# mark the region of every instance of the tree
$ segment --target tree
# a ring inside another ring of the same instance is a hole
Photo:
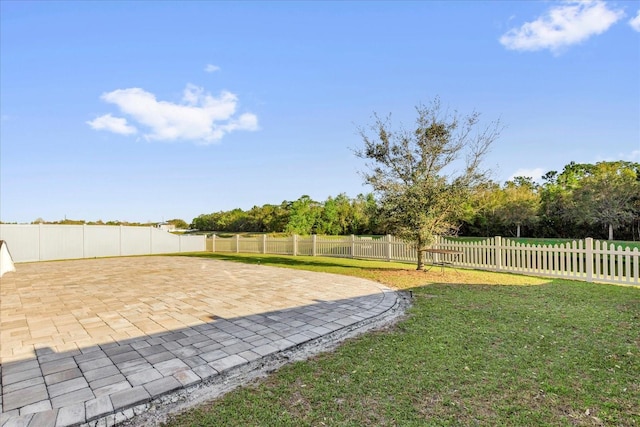
[[[544,183],[540,192],[541,203],[539,220],[539,232],[542,236],[549,237],[575,238],[581,236],[585,236],[589,234],[588,230],[576,221],[576,215],[581,216],[572,206],[573,193],[593,165],[587,164],[578,164],[572,161],[564,167],[560,174],[556,171],[549,171],[543,177]]]
[[[348,234],[378,234],[382,233],[381,229],[379,225],[378,205],[374,195],[371,192],[365,195],[359,193],[356,198],[351,201],[351,214],[349,227],[347,231]]]
[[[521,226],[532,225],[536,223],[538,218],[537,214],[539,210],[540,198],[537,192],[537,186],[530,178],[524,177],[517,177],[512,181],[507,181],[502,191],[503,197],[502,202],[496,213],[497,215],[506,226],[516,226],[516,237],[521,237]]]
[[[578,223],[595,224],[602,225],[608,229],[608,239],[613,240],[614,230],[633,221],[635,210],[634,202],[640,196],[640,187],[637,174],[640,169],[640,164],[620,161],[614,162],[599,162],[591,167],[573,192],[573,216]]]
[[[472,192],[471,196],[465,206],[465,213],[463,216],[463,224],[460,232],[466,235],[482,236],[503,235],[502,225],[498,219],[497,214],[503,202],[503,192],[499,184],[493,181],[489,181],[475,187]]]
[[[416,107],[417,117],[414,129],[410,131],[400,127],[397,131],[391,128],[389,116],[385,121],[374,114],[374,122],[366,129],[359,129],[365,147],[354,151],[358,157],[370,161],[363,175],[365,182],[371,185],[380,202],[381,214],[388,231],[406,241],[413,243],[418,251],[417,269],[424,268],[422,252],[433,244],[437,235],[446,235],[456,230],[472,187],[486,181],[488,172],[481,170],[481,164],[491,145],[499,137],[502,127],[499,120],[479,129],[479,114],[474,112],[467,116],[461,116],[456,112],[443,111],[438,97],[427,106],[421,104]]]
[[[324,202],[319,216],[316,221],[315,228],[315,232],[318,234],[333,235],[341,234],[341,230],[339,218],[338,204],[332,197],[328,197],[328,199]]]
[[[179,229],[184,230],[189,228],[188,224],[187,224],[184,220],[180,219],[175,218],[177,219],[172,219],[167,221],[167,223],[174,225],[176,229]]]
[[[330,195],[322,205],[322,209],[319,217],[316,222],[315,231],[317,234],[336,235],[343,235],[350,232],[350,224],[353,217],[351,202],[346,193],[341,193],[333,199]]]
[[[320,204],[312,199],[307,195],[303,195],[297,200],[290,204],[289,213],[289,220],[285,228],[285,232],[292,234],[308,235],[313,233],[316,222],[320,215],[321,209]]]

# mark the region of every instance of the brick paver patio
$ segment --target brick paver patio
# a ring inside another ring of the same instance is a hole
[[[16,271],[0,278],[0,426],[68,426],[117,420],[117,414],[175,391],[205,382],[225,372],[383,315],[397,304],[396,294],[382,285],[358,278],[186,257],[131,257],[19,264]]]

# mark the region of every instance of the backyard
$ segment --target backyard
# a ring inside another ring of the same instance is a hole
[[[413,305],[405,319],[392,327],[351,340],[330,353],[286,366],[265,379],[171,419],[166,426],[247,425],[510,425],[516,426],[609,425],[632,426],[640,424],[640,289],[636,288],[466,270],[416,271],[404,264],[346,259],[234,254],[199,254],[218,259],[359,276],[412,291]]]

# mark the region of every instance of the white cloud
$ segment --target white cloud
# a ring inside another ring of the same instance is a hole
[[[206,72],[210,73],[215,72],[220,70],[220,67],[212,64],[207,64],[205,68],[205,72]]]
[[[603,33],[624,16],[624,11],[610,9],[604,1],[598,0],[587,0],[585,1],[565,1],[559,6],[553,7],[544,15],[534,21],[525,23],[521,27],[511,29],[500,38],[500,43],[508,49],[526,51],[533,51],[548,49],[557,54],[564,48],[583,41],[594,35]]]
[[[604,156],[597,156],[594,162],[599,162],[604,161],[609,162],[622,160],[623,161],[637,162],[640,161],[640,149],[638,150],[633,150],[629,152],[620,152],[616,155]]]
[[[640,10],[638,10],[638,12],[636,16],[630,20],[629,21],[629,25],[636,31],[640,32]]]
[[[217,142],[226,134],[233,131],[242,130],[254,131],[258,129],[258,119],[254,114],[246,113],[236,116],[236,111],[238,100],[237,96],[230,92],[224,90],[217,98],[206,92],[204,88],[188,84],[184,90],[182,99],[180,103],[175,103],[157,100],[155,95],[140,88],[119,89],[102,95],[100,98],[119,107],[120,111],[141,126],[146,128],[147,132],[143,135],[145,139],[169,141],[184,140],[199,142],[205,144]],[[117,119],[108,114],[88,123],[95,129],[104,129],[117,132],[116,120],[120,120],[119,125],[126,125],[125,119]],[[110,125],[100,124],[107,121]]]
[[[126,135],[135,134],[138,130],[134,127],[129,125],[126,119],[124,118],[113,117],[111,114],[106,114],[86,123],[90,125],[93,129],[98,130],[105,130],[116,133]]]
[[[529,177],[535,182],[542,183],[542,176],[547,172],[542,168],[524,169],[522,168],[515,171],[506,181],[510,181],[517,177]]]

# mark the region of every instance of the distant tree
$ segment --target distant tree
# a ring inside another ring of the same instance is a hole
[[[640,194],[637,194],[633,201],[633,218],[631,226],[631,232],[632,238],[635,242],[636,238],[640,241]],[[638,173],[638,179],[640,182],[640,170]]]
[[[69,225],[82,225],[86,223],[86,221],[82,220],[74,220],[65,218],[65,219],[54,222],[54,224]]]
[[[539,218],[539,233],[545,237],[559,237],[570,238],[583,237],[590,233],[587,229],[577,222],[575,216],[576,212],[573,207],[573,192],[578,186],[581,180],[588,172],[591,166],[587,164],[578,164],[573,161],[566,165],[561,173],[554,171],[549,171],[542,177],[544,182],[540,190],[540,196],[541,202]]]
[[[351,229],[350,225],[352,217],[352,208],[350,199],[343,192],[334,198],[330,196],[322,203],[322,207],[320,215],[316,222],[315,231],[317,234],[336,235],[342,235],[350,233]]]
[[[568,214],[579,223],[596,224],[606,227],[608,231],[608,239],[613,240],[614,230],[632,222],[635,212],[635,202],[640,196],[640,185],[638,179],[639,163],[617,161],[615,162],[600,162],[588,168],[588,172],[584,175],[573,192],[572,199],[572,211]]]
[[[321,207],[319,203],[313,200],[308,195],[304,195],[289,205],[289,219],[284,231],[291,234],[309,235],[315,232],[314,227],[321,212]]]
[[[540,203],[540,198],[537,192],[537,186],[530,178],[524,177],[517,177],[511,181],[507,181],[502,191],[503,197],[500,205],[496,212],[496,215],[502,223],[508,226],[516,226],[516,237],[521,237],[521,227],[524,225],[533,225],[537,222]]]
[[[381,215],[388,231],[405,241],[412,242],[418,251],[417,270],[424,267],[422,252],[433,244],[437,235],[446,235],[457,229],[459,220],[462,216],[465,203],[473,187],[486,180],[487,173],[481,169],[481,164],[491,145],[499,136],[501,129],[499,121],[494,122],[483,128],[479,128],[479,114],[475,112],[462,118],[457,112],[443,111],[438,97],[427,106],[421,105],[416,107],[417,117],[414,129],[410,131],[401,127],[397,131],[391,128],[390,119],[383,120],[374,114],[374,123],[367,129],[361,129],[360,133],[365,146],[355,152],[358,157],[372,162],[367,165],[368,171],[363,173],[365,182],[372,186],[380,202]]]
[[[359,194],[356,198],[351,201],[351,213],[349,226],[347,230],[347,234],[353,234],[357,235],[368,234],[383,234],[384,232],[380,224],[381,220],[379,214],[379,209],[378,204],[373,193],[368,193],[367,195]]]
[[[265,231],[272,232],[284,232],[287,224],[289,220],[289,202],[284,201],[279,205],[264,205],[265,213]]]
[[[329,235],[336,235],[341,234],[342,229],[340,224],[339,217],[338,203],[332,197],[328,197],[328,199],[322,204],[322,208],[319,216],[316,221],[314,229],[315,233]]]
[[[184,230],[189,228],[189,226],[184,220],[180,219],[172,219],[167,221],[167,223],[174,225],[177,229],[181,229]]]
[[[502,224],[497,214],[503,203],[504,194],[499,184],[492,181],[476,185],[464,206],[463,223],[460,231],[466,235],[483,236],[499,235],[503,233]]]

